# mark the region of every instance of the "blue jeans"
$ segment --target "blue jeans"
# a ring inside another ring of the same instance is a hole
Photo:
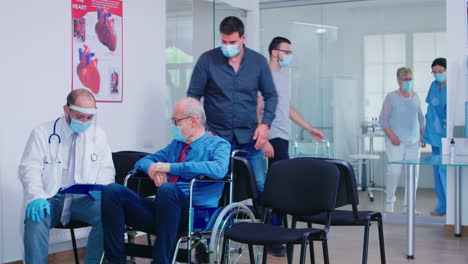
[[[286,160],[290,159],[289,154],[289,141],[278,137],[279,138],[274,138],[269,140],[269,141],[272,146],[274,150],[274,155],[273,159],[269,158],[269,161],[268,166],[270,167],[274,162],[282,160]],[[278,226],[282,226],[283,217],[280,215],[273,214],[270,219],[270,224]]]
[[[41,222],[37,223],[29,219],[25,219],[24,241],[25,259],[25,263],[44,264],[48,263],[48,252],[49,230],[59,224],[64,202],[64,194],[57,194],[48,200],[50,204],[51,214],[46,216]],[[77,220],[88,223],[92,226],[88,239],[85,263],[90,264],[100,263],[103,252],[103,236],[101,220],[101,202],[87,195],[74,196],[71,206],[71,220]]]
[[[433,166],[434,176],[435,190],[438,201],[438,202],[434,210],[435,211],[439,213],[445,214],[446,212],[446,201],[447,171],[447,167],[445,166]],[[432,146],[432,154],[435,155],[441,155],[441,148]]]
[[[174,183],[167,183],[160,186],[157,190],[155,200],[144,198],[127,188],[118,184],[111,184],[105,187],[102,193],[102,215],[104,231],[104,245],[106,258],[113,264],[122,264],[126,263],[124,240],[125,224],[142,231],[156,235],[156,239],[153,247],[153,263],[171,263],[176,244],[176,236],[179,230],[183,230],[187,228],[188,210],[188,200],[180,190]]]
[[[262,149],[256,150],[254,146],[255,146],[255,141],[245,144],[240,144],[236,142],[231,143],[231,150],[240,149],[248,152],[248,155],[244,157],[249,161],[249,162],[253,169],[256,181],[257,188],[260,195],[263,193],[266,176],[265,169],[265,164],[264,157]]]

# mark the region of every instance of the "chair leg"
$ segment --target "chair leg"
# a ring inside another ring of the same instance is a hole
[[[293,255],[294,245],[292,244],[286,244],[287,258],[288,264],[292,264],[293,262]]]
[[[367,264],[368,253],[369,235],[370,224],[368,221],[365,225],[364,234],[364,242],[363,249],[362,262],[363,264]]]
[[[287,214],[284,214],[283,217],[283,223],[285,228],[288,228],[288,225]]]
[[[255,264],[255,257],[253,247],[253,245],[249,244],[248,246],[249,250],[249,254],[250,262],[251,264]]]
[[[152,245],[151,236],[150,234],[147,234],[147,242],[150,247]]]
[[[381,216],[378,220],[378,224],[379,240],[380,249],[381,263],[384,264],[386,263],[385,249],[384,242],[384,236],[382,219]]]
[[[305,264],[306,253],[307,241],[308,240],[304,240],[301,245],[300,260],[299,264]]]
[[[268,246],[264,245],[263,248],[263,252],[262,263],[265,264],[267,263],[268,250]]]
[[[314,246],[312,239],[309,244],[310,257],[311,261],[312,264],[315,264],[315,261]]]
[[[79,264],[79,260],[77,248],[75,235],[74,230],[75,229],[71,228],[70,229],[71,238],[72,242],[74,255],[75,261],[76,264]]]
[[[322,242],[323,253],[324,257],[324,262],[325,264],[329,264],[329,260],[328,247],[327,239],[325,238]]]

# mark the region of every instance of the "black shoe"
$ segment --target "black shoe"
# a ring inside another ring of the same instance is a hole
[[[209,263],[209,255],[207,251],[206,246],[202,243],[203,244],[199,244],[195,249],[195,255],[196,263],[201,264]]]
[[[282,257],[286,256],[286,248],[285,246],[281,244],[276,244],[278,245],[273,245],[268,248],[268,253],[273,256],[278,257]]]

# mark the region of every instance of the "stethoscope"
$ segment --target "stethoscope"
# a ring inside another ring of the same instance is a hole
[[[49,150],[50,153],[50,147],[54,137],[58,138],[57,139],[57,143],[59,144],[61,143],[61,139],[60,135],[56,133],[56,128],[57,124],[60,119],[61,118],[57,118],[54,123],[52,132],[49,136],[48,138]],[[96,161],[98,160],[98,156],[97,154],[93,152],[90,156],[91,161],[95,162]],[[55,152],[55,159],[51,159],[53,160],[57,163],[61,163],[62,162],[57,160],[58,156],[58,152],[59,150],[58,145]],[[52,163],[47,161],[44,163]]]

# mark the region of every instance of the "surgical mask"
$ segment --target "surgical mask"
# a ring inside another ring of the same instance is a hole
[[[235,56],[240,52],[239,47],[238,45],[221,45],[221,50],[224,56],[230,58]]]
[[[73,132],[78,133],[82,133],[86,131],[91,125],[91,121],[87,122],[81,122],[81,121],[70,118],[71,121],[70,122],[69,126]]]
[[[283,60],[279,60],[279,63],[282,68],[289,67],[287,66],[291,63],[292,59],[292,55],[284,55],[283,58]]]
[[[171,133],[174,139],[181,142],[185,142],[187,140],[187,136],[184,136],[182,133],[182,127],[177,126],[173,125],[171,125]]]
[[[434,77],[437,82],[441,83],[445,81],[446,81],[446,74],[444,73],[440,74],[435,74]]]
[[[407,92],[413,89],[413,82],[411,81],[403,81],[401,88],[405,91],[407,91]]]

